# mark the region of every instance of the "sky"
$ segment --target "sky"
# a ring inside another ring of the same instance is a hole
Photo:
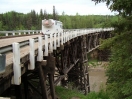
[[[32,10],[34,10],[39,13],[40,12],[40,8],[41,9],[48,11],[46,12],[51,14],[53,11],[53,6],[55,6],[55,8],[58,14],[61,15],[63,11],[64,12],[66,13],[64,14],[71,15],[76,15],[77,12],[80,15],[114,15],[115,13],[116,12],[111,12],[107,7],[105,3],[101,3],[96,5],[94,4],[96,3],[91,0],[0,0],[0,13],[5,13],[10,11],[14,11],[22,13],[28,13]]]

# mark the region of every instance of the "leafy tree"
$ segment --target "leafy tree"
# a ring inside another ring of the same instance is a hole
[[[115,11],[119,12],[120,15],[125,16],[131,16],[132,14],[132,9],[131,11],[132,7],[132,1],[130,0],[91,0],[93,1],[97,2],[95,3],[106,2],[106,4],[109,8],[110,9],[113,11]]]
[[[97,3],[102,2],[106,2],[107,6],[113,11],[118,11],[119,13],[118,18],[118,22],[114,23],[113,21],[112,24],[115,29],[113,35],[114,35],[113,37],[108,39],[103,42],[102,48],[107,47],[111,49],[111,52],[110,63],[107,69],[107,74],[108,78],[107,83],[107,91],[111,97],[111,99],[132,99],[132,62],[132,0],[92,0],[95,1]]]
[[[2,21],[0,21],[0,30],[2,30]]]

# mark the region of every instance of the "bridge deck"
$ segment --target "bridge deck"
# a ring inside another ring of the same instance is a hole
[[[14,42],[20,42],[25,41],[30,39],[28,38],[35,38],[41,35],[33,35],[31,36],[26,36],[18,37],[10,38],[0,39],[0,48],[6,46],[10,45]]]
[[[4,39],[0,39],[0,48],[3,47],[9,46],[13,44],[11,43],[18,42],[18,43],[21,42],[28,40],[30,39],[28,38],[36,38],[40,36],[43,36],[41,35],[34,35],[30,36],[19,37]],[[13,53],[14,52],[10,51],[6,53],[6,73],[3,74],[5,75],[1,74],[0,73],[0,77],[3,76],[5,77],[6,76],[12,72],[13,68],[12,69],[13,63]],[[26,46],[20,48],[20,52],[21,66],[22,64],[22,63],[26,61],[25,58],[27,59],[27,56],[29,60],[29,47],[30,49],[29,45]],[[36,51],[38,48],[38,42],[35,42],[34,44],[34,48]],[[48,44],[50,41],[50,37],[48,40]],[[43,46],[45,42],[45,41],[44,39],[43,42]],[[37,54],[37,50],[36,52],[35,54]],[[55,39],[58,40],[58,38]],[[53,43],[53,38],[52,41]],[[10,66],[12,67],[7,67]]]

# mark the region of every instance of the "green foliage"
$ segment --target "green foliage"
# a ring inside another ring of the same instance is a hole
[[[2,29],[3,24],[1,20],[0,22],[0,30],[2,30]]]
[[[108,8],[112,10],[112,11],[116,11],[119,12],[120,15],[125,16],[131,16],[132,14],[132,0],[93,0],[91,1],[95,1],[96,4],[102,2],[106,2],[106,5],[110,7]]]
[[[108,78],[107,83],[108,83],[107,90],[110,95],[112,99],[131,99],[132,95],[132,89],[131,91],[132,85],[131,86],[132,80],[132,34],[131,29],[127,28],[129,27],[131,23],[127,23],[128,20],[125,21],[124,19],[122,20],[120,20],[120,21],[117,25],[115,29],[115,32],[114,37],[108,39],[104,41],[101,47],[102,48],[106,48],[106,47],[111,49],[111,56],[109,60],[110,62],[110,64],[107,69],[107,74]]]
[[[13,11],[8,12],[3,14],[0,14],[0,30],[16,30],[37,29],[37,30],[41,29],[41,24],[43,23],[41,23],[43,19],[52,19],[53,17],[53,15],[52,14],[48,14],[45,9],[44,12],[41,8],[40,10],[40,14],[38,14],[34,11],[36,10],[31,10],[31,12],[26,14],[20,13]],[[57,15],[56,18],[63,22],[63,28],[66,29],[71,29],[88,28],[96,28],[111,27],[111,25],[110,23],[117,21],[117,16],[103,15],[79,15],[77,12],[77,14],[73,16],[71,15],[66,15],[63,11],[62,15]]]
[[[102,45],[101,48],[107,48],[111,49],[111,53],[110,60],[109,58],[110,63],[107,69],[107,71],[106,73],[108,77],[107,84],[107,91],[110,97],[110,99],[132,99],[132,61],[132,0],[93,0],[97,3],[102,2],[106,2],[108,6],[109,4],[110,9],[114,11],[118,11],[119,13],[117,22],[112,22],[112,26],[116,29],[115,30],[112,34],[113,37],[106,40],[102,41]]]
[[[132,45],[131,47],[132,41],[132,34],[130,33],[126,34],[128,33],[123,33],[120,35],[116,36],[116,38],[117,39],[113,40],[113,44],[111,49],[112,53],[110,59],[110,64],[107,71],[108,81],[107,80],[108,84],[108,91],[110,91],[110,92],[113,96],[114,97],[118,97],[113,99],[132,99],[127,97],[132,96],[132,90],[126,91],[130,88],[132,88],[132,86],[127,86],[130,85],[131,85],[132,75],[131,77],[132,73],[131,71],[132,69],[132,51],[131,53],[132,49]],[[125,89],[127,90],[124,90]]]
[[[92,67],[96,67],[102,64],[102,62],[101,62],[96,59],[93,59],[88,61],[88,66]]]
[[[59,95],[60,99],[71,99],[73,97],[77,97],[83,99],[85,99],[85,96],[77,91],[75,90],[67,89],[60,86],[57,86],[56,89],[56,93],[58,97]]]
[[[79,92],[80,91],[75,90],[67,89],[60,86],[57,86],[56,88],[56,92],[57,96],[61,99],[71,99],[72,97],[76,97],[82,99],[109,99],[108,95],[107,94],[104,90],[100,90],[99,92],[91,92],[86,95],[86,96]]]
[[[108,96],[108,94],[102,90],[98,92],[91,92],[87,95],[85,99],[110,99]]]

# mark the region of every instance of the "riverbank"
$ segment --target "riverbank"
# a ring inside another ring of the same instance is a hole
[[[105,73],[106,69],[105,69],[108,64],[107,62],[97,62],[95,66],[90,65],[89,70],[89,75],[90,87],[90,91],[100,92],[98,91],[101,89],[105,89],[106,85],[107,78]]]

